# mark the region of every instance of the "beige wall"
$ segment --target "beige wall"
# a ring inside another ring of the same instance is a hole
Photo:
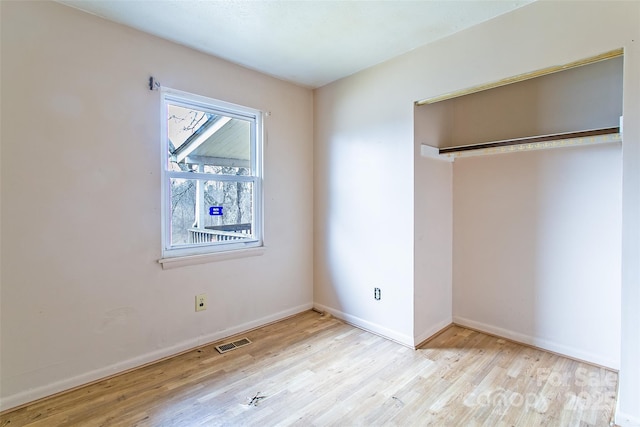
[[[415,259],[414,272],[414,343],[419,344],[452,322],[453,244],[453,164],[447,161],[421,157],[417,154],[415,164],[415,179],[419,184],[415,186],[415,217],[414,221],[415,233],[414,255]]]
[[[430,306],[447,303],[446,262],[438,269],[428,271],[415,268],[425,256],[443,257],[442,253],[425,254],[419,240],[412,237],[413,231],[423,229],[425,221],[432,221],[419,208],[425,204],[422,179],[432,163],[419,158],[421,141],[413,138],[413,102],[419,100],[529,72],[590,57],[622,47],[625,51],[624,100],[625,130],[623,156],[623,189],[621,366],[619,422],[640,418],[640,310],[640,121],[640,2],[561,2],[539,1],[324,87],[316,91],[314,156],[316,177],[315,262],[314,302],[331,308],[345,317],[381,331],[390,330],[415,341],[447,318],[447,310],[433,311],[428,315],[417,314],[423,308],[419,298],[430,297]],[[373,304],[370,289],[373,279],[388,290],[379,305]],[[353,247],[367,248],[355,257],[333,256],[338,249]],[[375,213],[391,199],[397,208],[389,215]],[[393,223],[392,238],[377,238],[380,227],[387,228]],[[336,193],[335,189],[344,184],[350,191]],[[376,198],[374,189],[381,189],[382,198]],[[344,168],[335,168],[336,157]]]
[[[2,144],[1,396],[3,409],[247,329],[312,307],[312,178],[312,92],[52,2],[1,2],[2,102],[1,140]],[[147,90],[148,76],[154,75],[163,85],[271,112],[265,123],[265,217],[266,251],[263,255],[162,271],[160,259],[160,93]],[[208,310],[195,314],[194,295],[208,293]]]
[[[413,331],[413,148],[409,143],[413,138],[412,103],[403,101],[405,94],[396,87],[402,84],[402,74],[381,81],[375,68],[322,88],[315,92],[314,174],[315,221],[314,305],[359,326],[411,346],[414,342]],[[374,300],[374,287],[379,287],[383,293],[380,301]]]

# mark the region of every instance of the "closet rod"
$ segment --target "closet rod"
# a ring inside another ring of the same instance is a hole
[[[580,138],[590,137],[602,135],[606,135],[619,133],[620,129],[619,127],[612,127],[606,128],[574,132],[562,133],[547,135],[532,137],[528,137],[497,141],[469,145],[439,148],[439,154],[443,154],[460,152],[474,150],[507,146],[536,143],[563,139]]]

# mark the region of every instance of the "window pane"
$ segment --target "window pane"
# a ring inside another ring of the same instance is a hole
[[[184,107],[167,103],[168,160],[169,158],[168,171],[191,171],[195,172],[239,175],[251,175],[251,120],[235,118],[221,114],[216,114],[200,110],[194,107]]]
[[[252,182],[248,182],[184,179],[171,178],[171,246],[177,246],[207,243],[227,243],[235,241],[250,240],[254,238],[255,228],[253,222],[253,195],[254,187]]]
[[[165,128],[163,154],[168,156],[163,165],[163,194],[163,257],[168,257],[219,252],[249,247],[257,247],[262,244],[261,229],[262,218],[261,203],[255,204],[263,195],[255,193],[260,189],[261,159],[262,112],[254,109],[200,96],[163,88],[163,130]]]

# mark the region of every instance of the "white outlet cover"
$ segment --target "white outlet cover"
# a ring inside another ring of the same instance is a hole
[[[206,294],[200,294],[195,297],[195,310],[197,311],[201,311],[206,310],[207,306]]]

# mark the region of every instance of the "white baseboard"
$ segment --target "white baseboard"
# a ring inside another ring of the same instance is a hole
[[[537,337],[532,336],[476,321],[457,316],[453,316],[453,323],[512,340],[573,358],[615,370],[619,370],[619,361],[571,347],[562,344]]]
[[[0,399],[0,411],[4,411],[42,398],[87,384],[151,363],[161,360],[210,343],[272,323],[293,315],[309,310],[314,307],[312,303],[308,303],[276,313],[220,331],[194,338],[123,361],[69,378],[14,394]]]
[[[353,326],[362,329],[411,348],[414,348],[413,337],[406,335],[361,318],[343,312],[339,310],[316,303],[314,306],[315,309],[322,312],[327,312]]]
[[[640,418],[634,417],[630,415],[622,413],[617,411],[615,415],[615,424],[621,427],[640,427]]]
[[[452,319],[448,318],[438,323],[432,327],[425,331],[415,337],[415,344],[416,346],[422,343],[428,339],[441,331],[445,328],[452,324]]]

